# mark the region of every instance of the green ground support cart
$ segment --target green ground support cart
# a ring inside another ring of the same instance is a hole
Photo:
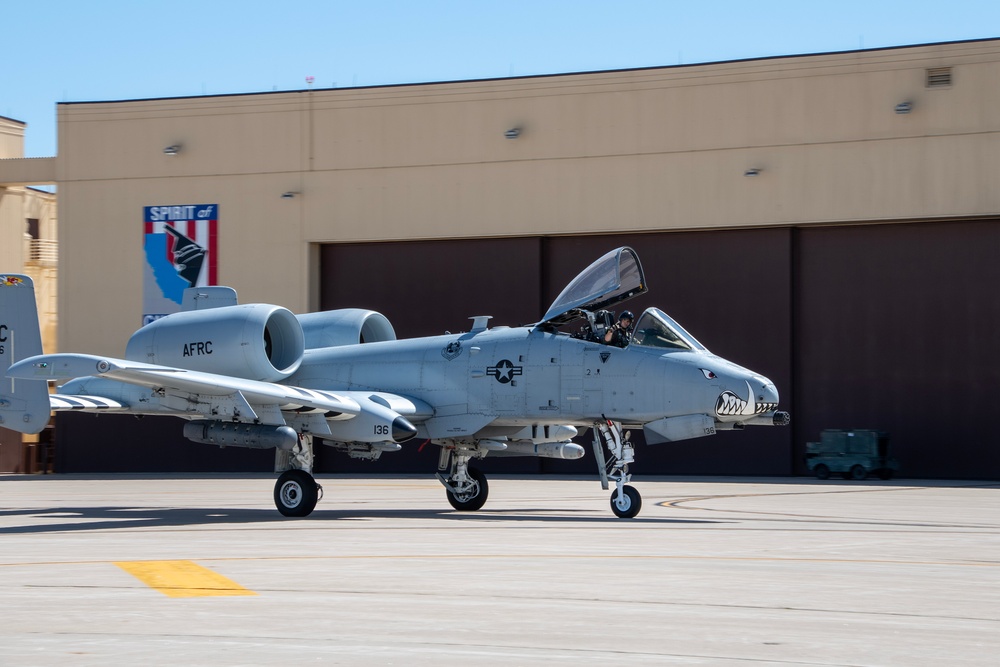
[[[899,467],[898,462],[888,455],[889,435],[883,431],[861,429],[853,430],[828,429],[821,432],[821,442],[807,442],[805,460],[808,470],[819,479],[828,479],[832,473],[839,473],[846,479],[863,480],[872,472],[885,481],[890,479]]]

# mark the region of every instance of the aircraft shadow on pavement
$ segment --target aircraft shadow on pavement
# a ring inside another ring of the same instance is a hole
[[[508,510],[468,512],[457,512],[450,509],[338,509],[316,510],[307,518],[286,518],[271,509],[109,507],[66,507],[0,510],[0,520],[18,517],[32,517],[28,525],[0,526],[0,534],[35,534],[108,530],[125,530],[218,525],[245,525],[261,523],[282,523],[292,527],[301,527],[306,523],[384,519],[432,519],[463,522],[537,522],[566,524],[672,525],[732,523],[728,521],[693,519],[678,519],[654,517],[625,520],[611,516],[584,515],[585,510],[567,510],[546,514],[546,510]]]

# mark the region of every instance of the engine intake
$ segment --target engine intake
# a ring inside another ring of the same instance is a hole
[[[129,340],[125,357],[130,360],[271,382],[286,379],[298,369],[304,352],[304,337],[301,325],[289,309],[263,304],[249,304],[175,313],[155,321],[138,330]]]

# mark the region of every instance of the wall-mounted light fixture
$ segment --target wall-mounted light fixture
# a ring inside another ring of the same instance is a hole
[[[170,156],[174,156],[178,154],[181,150],[181,144],[174,144],[164,148],[163,151],[164,154]]]
[[[894,108],[895,114],[908,114],[912,111],[913,105],[911,101],[906,101],[896,105]]]
[[[293,191],[287,191],[281,194],[281,199],[292,199],[301,194],[301,193]]]
[[[743,175],[746,177],[756,177],[763,171],[759,168],[749,168],[745,170]]]
[[[508,139],[516,139],[520,136],[521,132],[521,128],[517,127],[506,130],[504,136]]]

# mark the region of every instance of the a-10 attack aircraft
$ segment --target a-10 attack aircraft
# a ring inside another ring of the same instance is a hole
[[[487,326],[489,317],[475,317],[469,332],[399,340],[387,318],[374,311],[351,309],[296,315],[281,307],[263,304],[238,305],[235,291],[227,287],[188,288],[180,311],[145,325],[130,337],[124,359],[82,354],[42,354],[32,280],[23,275],[0,275],[0,363],[8,378],[0,382],[0,426],[27,433],[39,433],[55,410],[180,416],[185,419],[184,437],[203,444],[276,449],[275,505],[284,516],[308,516],[322,493],[311,473],[314,439],[356,458],[375,460],[413,438],[440,446],[439,477],[455,510],[480,510],[488,496],[487,479],[469,461],[490,456],[528,456],[574,459],[584,456],[584,447],[571,441],[582,429],[593,428],[593,445],[603,489],[614,483],[610,507],[619,518],[638,515],[642,496],[630,483],[634,449],[625,429],[642,428],[648,444],[678,441],[751,425],[787,425],[790,415],[777,411],[777,387],[765,377],[712,354],[663,311],[651,307],[639,317],[625,348],[604,344],[606,330],[614,324],[607,308],[647,291],[640,260],[630,247],[609,251],[578,275],[563,291],[538,323],[521,327]],[[50,395],[47,381],[75,377]],[[558,329],[573,324],[572,334]]]

